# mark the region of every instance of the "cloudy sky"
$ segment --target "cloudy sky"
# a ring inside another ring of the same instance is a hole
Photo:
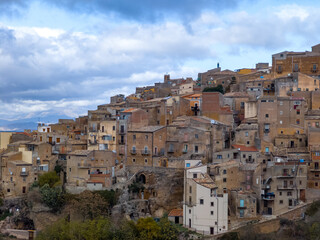
[[[196,78],[198,73],[215,67],[218,61],[223,69],[235,69],[247,67],[254,67],[256,62],[271,62],[271,54],[286,50],[303,51],[320,42],[319,21],[320,1],[293,1],[271,0],[266,1],[242,0],[67,0],[0,0],[0,130],[8,130],[8,121],[30,121],[55,122],[59,118],[72,118],[86,114],[88,109],[96,109],[97,105],[109,102],[109,97],[118,93],[128,94],[133,93],[136,86],[149,85],[162,80],[165,73],[169,73],[172,78],[185,77]]]

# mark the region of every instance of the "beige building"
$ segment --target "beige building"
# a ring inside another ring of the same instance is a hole
[[[8,144],[10,143],[10,139],[12,135],[15,132],[0,132],[0,150],[2,149],[6,149]]]
[[[73,192],[77,192],[87,190],[99,190],[104,189],[112,185],[113,172],[113,168],[115,165],[115,161],[116,155],[114,152],[105,150],[103,151],[79,150],[72,152],[67,155],[67,189]]]

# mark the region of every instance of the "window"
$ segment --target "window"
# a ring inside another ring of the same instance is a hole
[[[145,139],[148,140],[148,135],[145,135]]]
[[[227,178],[223,178],[223,182],[227,182]]]
[[[148,163],[148,159],[145,159],[145,163]]]
[[[268,153],[269,153],[269,147],[265,147],[265,152]]]
[[[200,204],[203,205],[204,203],[204,199],[200,199]]]
[[[297,72],[299,71],[299,65],[300,64],[296,63],[294,65],[294,70],[292,71]]]
[[[214,202],[211,202],[211,207],[215,206],[214,205]]]
[[[280,100],[279,105],[281,105],[282,107],[283,103],[282,100],[281,102]],[[291,89],[291,91],[292,91],[292,90]]]
[[[281,200],[280,199],[279,204],[283,204],[283,200]]]
[[[132,158],[132,162],[135,163],[136,161],[135,157],[133,160]]]
[[[287,192],[287,196],[292,196],[292,192],[288,191],[290,192]]]
[[[225,168],[223,171],[223,174],[227,174],[227,170]]]
[[[247,141],[248,146],[250,143],[250,141]]]
[[[222,159],[222,155],[217,155],[217,159]]]
[[[297,119],[296,122],[296,124],[300,124],[300,119]]]
[[[186,163],[186,167],[190,167],[190,163]]]
[[[192,193],[192,186],[190,186],[189,189],[189,193]]]
[[[245,136],[248,137],[248,132],[245,132]]]
[[[198,154],[198,146],[195,146],[195,150],[194,148],[196,154],[197,152]]]
[[[115,126],[113,126],[112,128],[113,132],[115,130]]]
[[[269,114],[265,114],[265,117],[268,118],[269,116]]]
[[[102,126],[101,130],[103,133],[105,129],[104,126]]]
[[[198,134],[195,134],[195,138],[198,139],[199,138]]]
[[[244,109],[245,105],[245,103],[243,102],[240,103],[240,108],[243,109]]]
[[[189,209],[189,214],[191,214],[191,209]]]
[[[211,211],[211,215],[214,215],[214,211]]]
[[[193,176],[193,178],[197,178],[197,173],[194,173]]]
[[[133,135],[133,140],[136,140],[136,135]]]
[[[279,114],[282,115],[283,115],[283,111],[280,111]]]
[[[281,119],[279,123],[282,124],[283,123]]]
[[[282,196],[282,192],[279,192],[279,195]]]

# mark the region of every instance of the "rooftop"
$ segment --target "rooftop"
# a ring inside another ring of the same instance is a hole
[[[179,217],[183,217],[183,209],[173,209],[173,211],[172,209],[168,215],[170,217],[177,217],[175,216]]]
[[[240,149],[240,151],[247,152],[258,152],[258,149],[255,147],[251,147],[253,146],[248,147],[243,145],[238,145],[236,144],[231,146],[234,148]]]
[[[132,130],[127,131],[129,132],[154,132],[159,130],[163,128],[165,128],[165,126],[146,126],[138,129]]]

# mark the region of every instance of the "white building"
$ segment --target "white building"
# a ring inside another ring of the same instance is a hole
[[[228,230],[228,193],[218,194],[217,191],[217,187],[213,181],[207,173],[207,165],[202,165],[200,160],[186,160],[185,163],[184,196],[183,215],[184,225],[189,228],[199,231],[205,234],[216,234],[224,232]]]

